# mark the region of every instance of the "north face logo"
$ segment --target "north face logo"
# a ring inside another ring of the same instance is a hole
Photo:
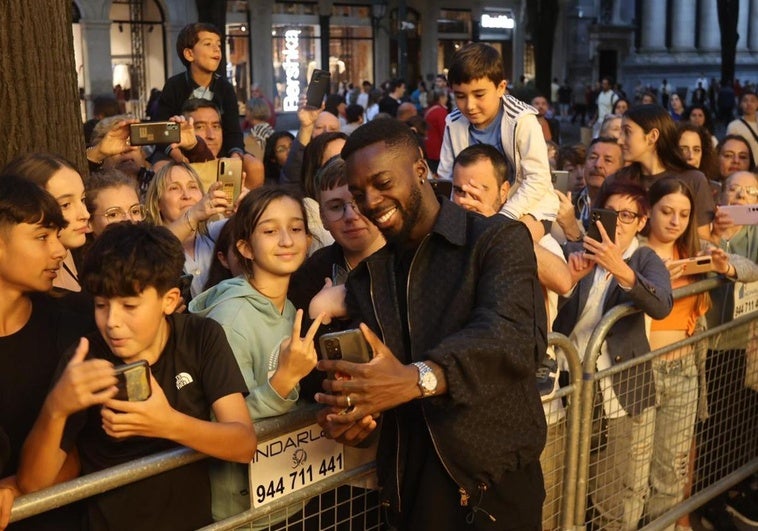
[[[191,375],[185,372],[182,372],[175,376],[177,391],[183,387],[188,384],[193,382]]]

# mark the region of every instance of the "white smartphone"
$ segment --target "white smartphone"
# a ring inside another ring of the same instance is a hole
[[[730,205],[718,206],[718,210],[721,211],[727,212],[735,225],[758,225],[758,204],[750,204],[748,205]]]

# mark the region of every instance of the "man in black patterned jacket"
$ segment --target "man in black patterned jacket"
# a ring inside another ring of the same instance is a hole
[[[375,429],[380,412],[382,425],[377,458],[382,500],[390,524],[400,529],[477,529],[540,530],[544,489],[539,459],[545,440],[545,421],[534,380],[536,362],[544,355],[546,320],[531,239],[525,225],[501,216],[484,217],[436,197],[428,180],[430,173],[415,137],[405,125],[393,120],[380,120],[361,126],[350,136],[341,154],[346,162],[349,187],[362,213],[378,227],[389,243],[354,269],[348,278],[341,312],[358,322],[375,355],[370,363],[359,365],[341,361],[321,361],[318,369],[346,373],[351,379],[326,380],[317,401],[332,406],[319,417],[323,427],[333,437],[352,445],[362,441]]]

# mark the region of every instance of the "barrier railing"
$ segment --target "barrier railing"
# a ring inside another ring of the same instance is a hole
[[[613,478],[612,459],[639,459],[644,464],[644,452],[652,452],[664,437],[638,427],[644,435],[630,444],[629,456],[613,455],[614,446],[593,448],[606,432],[598,433],[598,397],[604,396],[598,389],[604,379],[615,376],[620,380],[627,376],[630,369],[636,369],[633,380],[626,381],[631,395],[636,390],[633,385],[653,381],[657,400],[669,397],[669,389],[659,389],[652,367],[653,361],[666,369],[667,364],[674,363],[679,371],[687,358],[698,361],[697,376],[701,378],[699,389],[703,392],[707,387],[715,387],[717,378],[738,383],[744,375],[745,365],[737,362],[724,374],[705,371],[706,362],[710,362],[721,344],[746,344],[750,333],[755,334],[758,312],[753,312],[680,341],[601,371],[596,369],[602,346],[613,325],[621,319],[640,310],[629,304],[615,307],[605,314],[592,333],[583,362],[583,383],[581,399],[581,435],[579,445],[574,520],[577,529],[600,529],[609,525],[602,522],[599,513],[613,513],[617,516],[627,510],[633,516],[638,509],[647,530],[664,529],[686,514],[758,470],[758,456],[753,445],[736,445],[728,451],[733,460],[728,464],[715,464],[710,462],[727,442],[718,440],[719,428],[703,428],[704,422],[697,423],[698,437],[686,434],[691,427],[683,426],[680,433],[667,432],[669,437],[679,437],[682,443],[692,442],[693,454],[698,456],[697,467],[687,461],[687,452],[677,457],[680,461],[673,467],[681,480],[683,475],[707,477],[709,483],[653,519],[647,514],[651,485],[648,481],[648,472],[644,470],[635,478],[625,477],[623,481],[628,492],[632,505],[636,504],[637,509],[598,506],[599,512],[587,512],[594,507],[594,494],[602,501],[605,494],[601,489],[622,478]],[[741,430],[758,434],[758,409],[747,404],[751,396],[742,392],[739,385],[721,385],[717,402],[708,405],[724,414],[725,405],[729,418],[723,424],[735,432]],[[706,292],[725,285],[724,281],[714,277],[674,291],[675,299]],[[681,398],[692,407],[696,401],[702,418],[707,415],[706,406],[698,401],[707,396],[709,401],[717,397],[712,393],[696,393]],[[649,424],[643,412],[634,422]],[[744,357],[744,351],[729,358]],[[592,481],[596,483],[594,492],[589,488]],[[623,525],[636,526],[635,522],[624,522]],[[708,472],[709,467],[721,469]],[[609,407],[607,395],[604,407]],[[656,430],[661,429],[653,422]]]
[[[667,348],[657,350],[624,364],[599,372],[595,368],[601,345],[613,324],[623,317],[638,310],[630,306],[618,306],[607,313],[594,330],[583,363],[568,338],[556,333],[549,334],[549,342],[566,360],[569,368],[570,384],[542,402],[566,399],[565,433],[557,446],[558,460],[563,464],[562,487],[547,495],[545,516],[559,522],[561,529],[585,529],[593,523],[586,520],[590,477],[590,464],[596,384],[600,379],[658,358],[674,349],[716,344],[727,336],[743,333],[745,328],[758,320],[758,311],[747,314],[733,321],[698,334]],[[270,519],[272,525],[278,523],[284,509],[300,505],[300,511],[295,517],[299,529],[304,525],[306,529],[328,529],[340,525],[346,529],[380,529],[379,500],[373,488],[375,465],[370,461],[343,470],[272,501],[203,528],[207,530],[237,529],[250,523]],[[204,458],[202,454],[183,448],[178,448],[75,479],[16,499],[11,515],[11,523]],[[711,484],[700,485],[693,494],[643,529],[660,529],[732,486],[758,469],[758,459],[754,454],[752,459],[743,459],[719,475],[713,474]],[[306,405],[289,414],[256,422],[259,445],[313,424],[319,405]],[[676,298],[715,289],[724,283],[717,279],[709,279],[675,291]],[[705,455],[709,450],[700,443],[707,439],[701,438],[699,445]],[[288,529],[287,524],[278,524],[277,529]],[[743,422],[755,422],[754,415]],[[555,507],[559,507],[560,514],[555,514]]]

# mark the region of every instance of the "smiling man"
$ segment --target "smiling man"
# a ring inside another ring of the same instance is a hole
[[[320,420],[330,436],[354,445],[369,435],[377,425],[371,416],[381,412],[383,421],[377,457],[379,479],[388,522],[402,529],[459,530],[473,523],[472,529],[539,529],[544,487],[538,458],[545,442],[545,422],[534,381],[535,364],[545,352],[545,315],[529,232],[523,224],[498,216],[486,218],[464,210],[445,199],[438,200],[428,180],[430,172],[413,132],[397,120],[382,120],[363,125],[349,137],[343,151],[350,190],[362,214],[377,226],[389,243],[354,268],[347,280],[344,308],[352,321],[366,323],[360,327],[375,353],[371,363],[359,365],[344,361],[320,361],[319,369],[347,373],[352,379],[325,380],[324,388],[334,394],[319,393],[316,400],[333,407]]]

